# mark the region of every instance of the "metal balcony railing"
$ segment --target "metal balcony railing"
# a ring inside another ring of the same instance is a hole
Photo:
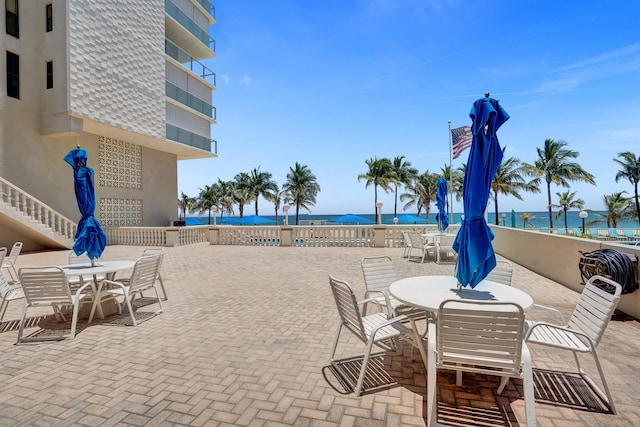
[[[213,119],[216,120],[216,110],[213,106],[190,93],[167,81],[166,82],[166,96],[167,96]]]
[[[206,31],[199,26],[188,16],[169,0],[165,0],[165,12],[174,19],[205,45],[213,52],[215,52],[215,40],[209,36],[208,31]]]
[[[214,18],[214,21],[216,18],[216,11],[215,7],[211,4],[210,0],[196,0],[204,9],[208,11],[210,15]]]
[[[165,39],[165,53],[188,69],[208,82],[216,86],[216,74],[198,60],[192,57],[182,49],[169,40]]]
[[[187,145],[217,154],[217,141],[194,133],[170,124],[166,124],[166,135],[167,139],[182,143]]]

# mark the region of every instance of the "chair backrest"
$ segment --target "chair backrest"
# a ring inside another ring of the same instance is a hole
[[[159,274],[162,258],[162,254],[154,254],[140,257],[136,262],[133,268],[132,274],[130,278],[129,286],[132,293],[137,290],[141,290],[149,288],[155,284]]]
[[[416,233],[411,233],[411,231],[408,235],[411,242],[411,246],[414,248],[420,248],[426,245],[426,241],[420,234]]]
[[[6,261],[11,265],[15,265],[15,263],[21,251],[23,244],[22,242],[15,242],[9,254],[6,258]]]
[[[23,290],[26,301],[29,305],[41,305],[45,306],[54,305],[68,305],[73,304],[73,300],[65,272],[61,268],[53,266],[46,266],[42,267],[24,267],[19,269],[18,274]]]
[[[486,279],[492,281],[506,285],[511,286],[513,271],[513,267],[511,263],[507,260],[497,260],[496,267],[487,275]]]
[[[362,319],[355,294],[350,286],[347,282],[336,279],[330,275],[329,276],[330,284],[334,297],[341,320],[342,325],[366,342],[367,340]]]
[[[152,247],[154,248],[145,248],[142,253],[142,256],[152,255],[159,254],[164,255],[164,251],[163,248],[159,248]]]
[[[406,247],[411,247],[412,245],[411,239],[408,232],[406,231],[402,231],[403,240]]]
[[[15,288],[9,283],[9,282],[4,274],[0,268],[0,296],[3,298],[10,291]],[[6,248],[0,248],[1,249],[5,249],[6,251]]]
[[[364,257],[361,262],[361,263],[365,284],[367,291],[381,291],[386,292],[391,284],[398,279],[392,259],[388,256],[373,256],[371,257]]]
[[[456,236],[454,235],[443,235],[439,236],[439,246],[443,248],[451,248],[455,240]]]
[[[4,262],[5,256],[6,258],[7,249],[6,247],[0,247],[0,268]]]
[[[597,346],[618,304],[622,290],[622,286],[612,280],[598,275],[594,275],[589,279],[585,285],[576,307],[568,323],[569,328],[579,330],[586,334],[592,341],[596,347]],[[605,287],[612,287],[613,294],[602,288]],[[597,285],[602,283],[603,287]]]
[[[514,303],[479,301],[445,300],[439,306],[436,338],[437,348],[437,365],[454,369],[459,369],[461,364],[466,365],[460,370],[483,373],[495,373],[495,369],[499,369],[506,373],[518,373],[520,368],[524,333],[524,313],[523,308]]]

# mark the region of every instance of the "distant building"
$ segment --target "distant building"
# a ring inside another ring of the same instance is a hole
[[[80,218],[73,190],[73,170],[62,158],[71,149],[80,146],[89,152],[88,165],[94,169],[97,206],[96,215],[103,226],[166,226],[178,216],[177,161],[217,156],[217,142],[211,139],[211,125],[216,123],[216,111],[212,104],[212,92],[216,85],[215,74],[200,61],[215,57],[215,42],[209,34],[209,28],[216,23],[214,6],[207,0],[5,0],[5,18],[0,23],[0,137],[0,188],[16,187],[62,215],[77,222]],[[15,240],[25,240],[25,247],[47,247],[37,236],[37,230],[26,230],[10,218],[0,205],[0,246],[10,246]]]

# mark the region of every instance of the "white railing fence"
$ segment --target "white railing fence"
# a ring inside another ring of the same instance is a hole
[[[7,207],[13,208],[17,212],[37,222],[69,239],[73,239],[78,225],[73,221],[60,214],[50,207],[4,179],[0,177],[0,202]]]
[[[215,245],[289,246],[304,247],[377,247],[399,248],[404,245],[403,232],[429,233],[437,231],[437,226],[429,224],[421,225],[388,225],[384,226],[364,225],[306,225],[285,227],[275,226],[209,226],[165,227],[109,227],[105,229],[108,245],[173,246],[208,242]],[[459,226],[452,226],[446,231],[457,232]]]

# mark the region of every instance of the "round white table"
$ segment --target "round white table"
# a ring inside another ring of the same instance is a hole
[[[520,305],[526,312],[533,304],[533,299],[526,293],[518,289],[488,280],[483,280],[473,289],[466,287],[457,292],[457,279],[453,276],[435,276],[420,276],[407,278],[396,281],[390,285],[389,291],[392,296],[402,302],[424,310],[436,313],[441,303],[446,300],[486,301],[503,302],[511,302]]]
[[[83,285],[87,277],[92,277],[88,280],[93,280],[92,288],[94,296],[97,291],[98,281],[98,276],[111,280],[113,279],[116,272],[127,270],[134,267],[136,261],[114,261],[96,260],[93,266],[89,262],[85,263],[72,264],[61,266],[67,277],[67,278],[78,277],[81,286]],[[107,299],[113,299],[110,295],[108,298],[98,302],[94,297],[91,312],[92,314],[97,308],[98,316],[104,320],[104,311],[102,305]]]
[[[110,261],[100,260],[95,262],[95,266],[88,263],[82,263],[66,265],[61,267],[67,276],[81,276],[79,277],[88,276],[109,275],[119,271],[127,270],[133,267],[136,261]]]

